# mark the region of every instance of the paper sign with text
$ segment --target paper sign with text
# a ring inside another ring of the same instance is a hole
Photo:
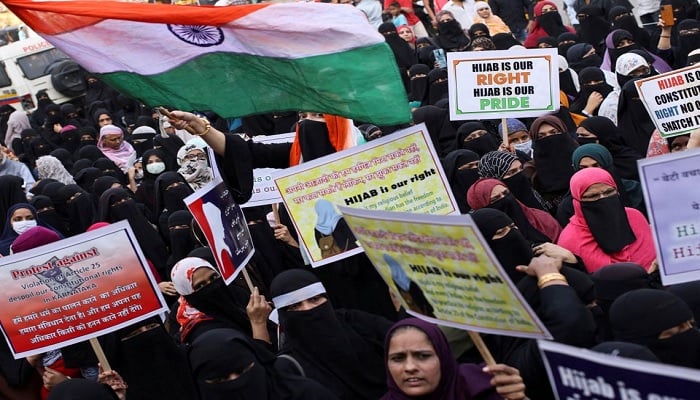
[[[411,314],[431,322],[486,333],[533,338],[552,338],[547,330],[500,266],[469,215],[441,216],[364,210],[340,207],[341,212],[371,261],[388,286],[397,294],[405,309]]]
[[[557,400],[601,399],[612,400],[688,400],[697,399],[700,392],[700,375],[697,370],[615,356],[615,355],[599,353],[554,342],[539,340],[538,344]]]
[[[264,205],[281,203],[282,199],[278,191],[273,179],[278,170],[273,168],[257,168],[253,170],[253,188],[251,198],[245,203],[240,206],[244,208]],[[296,134],[295,132],[268,136],[262,135],[254,136],[251,140],[257,143],[292,143]]]
[[[424,124],[420,124],[370,142],[366,144],[327,156],[282,171],[275,177],[275,182],[300,236],[300,245],[306,247],[312,266],[316,267],[362,252],[353,239],[349,246],[343,243],[340,254],[324,257],[320,247],[325,235],[317,229],[318,224],[329,219],[336,222],[335,226],[342,226],[335,206],[341,205],[361,208],[443,215],[459,212],[440,162]]]
[[[147,318],[167,311],[167,307],[128,222],[122,221],[99,229],[0,259],[0,285],[3,289],[0,298],[0,325],[14,357],[19,358],[52,350],[109,333]]]
[[[635,81],[640,97],[648,113],[661,135],[665,138],[689,133],[700,126],[700,64],[672,71]]]
[[[460,120],[535,117],[558,111],[560,104],[558,58],[557,49],[511,49],[506,51],[454,52],[447,53],[450,120]]]
[[[654,237],[661,278],[664,285],[700,280],[700,149],[692,150],[644,159],[638,161],[641,182]]]
[[[208,244],[212,251],[222,277],[227,284],[233,281],[254,254],[254,248],[253,243],[244,214],[240,206],[236,204],[230,191],[222,180],[216,180],[211,182],[184,199],[185,203],[204,234]]]

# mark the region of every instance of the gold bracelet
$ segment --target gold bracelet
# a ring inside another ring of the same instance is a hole
[[[540,277],[537,282],[538,288],[542,289],[543,286],[548,283],[552,281],[563,281],[567,283],[568,285],[568,282],[565,276],[560,273],[547,273]]]
[[[194,135],[199,136],[203,136],[210,132],[211,126],[210,122],[205,118],[201,118],[200,116],[200,121],[204,123],[205,127],[205,130],[202,132],[201,133],[197,132],[193,132]]]

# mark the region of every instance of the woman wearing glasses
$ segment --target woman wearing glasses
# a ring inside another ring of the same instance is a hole
[[[655,259],[654,245],[649,224],[641,212],[632,208],[624,207],[620,199],[615,181],[609,173],[601,168],[585,168],[575,173],[570,182],[570,188],[573,199],[574,214],[560,235],[558,244],[582,259],[587,270],[591,273],[607,265],[617,262],[631,262],[639,264],[648,270]]]

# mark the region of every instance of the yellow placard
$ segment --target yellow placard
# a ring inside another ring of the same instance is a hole
[[[476,226],[469,216],[434,216],[362,210],[340,207],[343,216],[379,273],[390,288],[397,294],[406,310],[412,314],[429,321],[482,332],[536,338],[551,337],[544,326],[520,295],[483,240]]]

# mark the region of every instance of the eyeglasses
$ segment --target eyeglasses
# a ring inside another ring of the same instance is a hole
[[[591,202],[610,197],[618,194],[618,190],[614,188],[610,188],[600,192],[590,193],[586,193],[582,195],[581,200],[583,202]]]

